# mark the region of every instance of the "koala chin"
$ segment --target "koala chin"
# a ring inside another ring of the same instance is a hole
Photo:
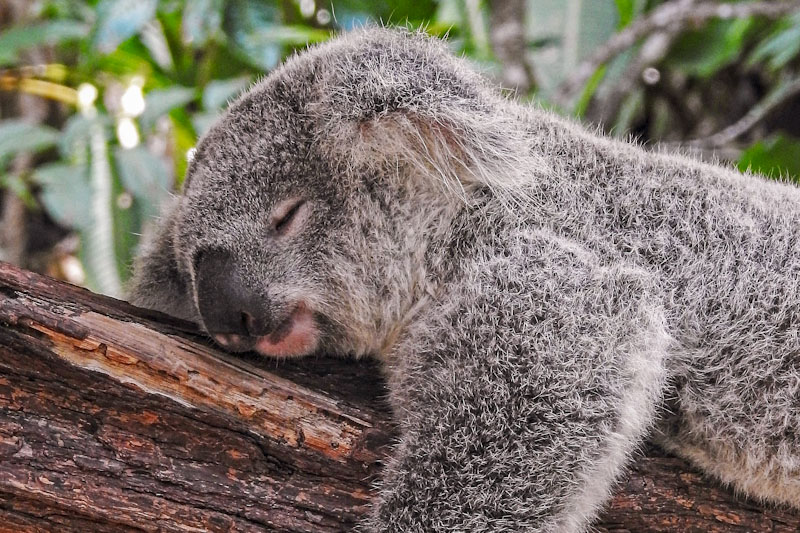
[[[554,114],[510,101],[437,40],[404,31],[367,29],[346,34],[291,58],[240,97],[199,142],[182,191],[143,244],[129,290],[131,302],[196,321],[225,349],[282,358],[315,352],[377,356],[385,365],[390,399],[402,433],[363,531],[439,531],[580,532],[589,527],[637,447],[647,437],[751,497],[800,508],[800,190],[795,186],[602,137]]]

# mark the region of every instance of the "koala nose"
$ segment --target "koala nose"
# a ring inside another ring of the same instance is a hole
[[[251,287],[230,253],[220,250],[209,250],[200,254],[195,265],[195,277],[199,311],[206,329],[216,340],[226,348],[236,351],[244,351],[252,348],[249,343],[255,343],[255,338],[268,332],[270,320],[266,303]]]

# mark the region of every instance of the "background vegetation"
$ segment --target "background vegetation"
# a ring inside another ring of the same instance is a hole
[[[800,173],[800,4],[789,1],[723,3],[711,0],[439,0],[374,2],[357,0],[0,0],[0,192],[3,202],[0,232],[0,258],[119,296],[142,230],[158,216],[160,203],[182,184],[187,153],[229,100],[295,50],[329,38],[335,32],[372,22],[422,28],[433,35],[449,37],[450,46],[522,98],[596,124],[613,136],[635,137],[649,146],[665,143],[772,176],[798,180]]]

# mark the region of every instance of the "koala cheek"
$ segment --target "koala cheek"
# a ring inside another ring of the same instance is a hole
[[[263,355],[271,357],[293,357],[306,355],[314,351],[318,347],[320,334],[312,311],[307,306],[300,304],[292,313],[284,325],[277,331],[261,338],[256,342],[254,350]]]

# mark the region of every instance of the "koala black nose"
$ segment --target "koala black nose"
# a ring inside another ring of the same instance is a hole
[[[255,337],[268,333],[269,325],[269,316],[266,303],[253,289],[230,253],[220,250],[210,250],[201,253],[196,260],[195,269],[195,277],[199,311],[206,329],[212,336],[227,348],[237,351],[251,349],[247,342],[255,342]]]

